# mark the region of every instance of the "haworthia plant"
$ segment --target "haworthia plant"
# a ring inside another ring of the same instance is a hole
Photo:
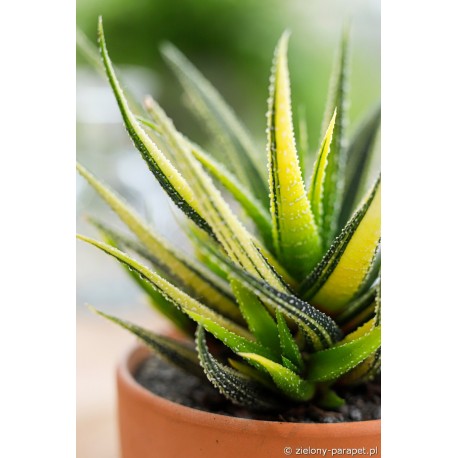
[[[101,19],[99,25],[100,61],[119,106],[127,132],[155,178],[184,216],[184,228],[196,250],[195,259],[158,234],[125,200],[79,164],[78,171],[120,218],[136,238],[127,237],[96,221],[104,242],[80,235],[80,239],[107,253],[122,264],[160,312],[187,335],[196,337],[187,344],[148,331],[139,326],[101,312],[97,313],[133,333],[153,351],[191,374],[206,378],[229,400],[248,409],[278,411],[299,403],[314,403],[325,408],[337,408],[344,403],[344,387],[349,384],[365,383],[379,373],[381,352],[380,237],[381,178],[364,189],[374,141],[380,120],[379,108],[368,116],[347,147],[345,143],[349,52],[349,32],[343,34],[323,125],[322,141],[313,166],[308,171],[310,148],[307,144],[304,120],[299,123],[301,146],[297,151],[293,128],[291,93],[287,58],[288,34],[282,36],[275,51],[270,82],[267,122],[267,153],[263,160],[242,124],[217,91],[172,44],[163,48],[163,54],[182,84],[195,112],[214,136],[216,150],[207,152],[178,131],[166,113],[152,97],[146,98],[144,114],[139,116],[127,98],[109,56]],[[222,193],[222,188],[231,194],[243,210],[246,218],[242,221]],[[207,346],[207,334],[222,348],[216,352]]]

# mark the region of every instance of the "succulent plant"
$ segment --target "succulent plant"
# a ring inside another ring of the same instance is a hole
[[[189,339],[171,339],[97,310],[93,310],[136,335],[149,347],[170,362],[198,376],[205,375],[218,390],[232,402],[254,410],[276,410],[284,408],[286,399],[293,403],[314,402],[329,408],[339,406],[344,402],[332,388],[336,386],[363,383],[374,377],[380,369],[381,326],[380,321],[380,177],[366,190],[365,179],[380,121],[380,107],[369,113],[348,144],[346,140],[347,124],[348,32],[344,31],[334,70],[324,119],[322,140],[313,167],[309,166],[309,148],[296,148],[293,126],[287,56],[288,34],[282,36],[275,51],[269,90],[267,121],[267,158],[258,150],[247,131],[220,95],[189,61],[170,43],[162,48],[163,55],[183,87],[188,101],[214,141],[213,152],[207,152],[178,131],[157,102],[149,96],[141,110],[123,90],[107,51],[101,19],[99,25],[99,44],[103,65],[130,137],[154,176],[175,205],[185,215],[183,227],[195,250],[195,257],[186,254],[160,235],[123,199],[79,164],[78,171],[114,211],[136,237],[126,236],[96,220],[91,220],[100,231],[103,241],[78,236],[118,260],[151,299],[151,304],[171,321]],[[207,342],[210,334],[213,342],[210,352]]]

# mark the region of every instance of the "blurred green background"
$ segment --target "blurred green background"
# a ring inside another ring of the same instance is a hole
[[[122,72],[129,89],[140,99],[149,92],[160,102],[182,131],[205,146],[205,134],[183,104],[181,88],[161,59],[158,49],[160,43],[170,41],[180,48],[219,90],[247,126],[261,148],[265,149],[265,134],[268,82],[273,51],[279,37],[285,29],[291,30],[289,57],[294,111],[305,106],[311,148],[317,148],[330,73],[342,29],[346,21],[350,21],[352,41],[350,131],[367,109],[380,99],[380,0],[139,0],[128,2],[124,0],[77,0],[77,24],[92,41],[96,41],[97,16],[102,15],[110,55]],[[179,243],[183,241],[173,213],[167,200],[134,150],[122,126],[115,102],[106,82],[88,66],[81,56],[77,56],[77,151],[79,160],[119,191],[152,221],[160,232]],[[115,263],[92,248],[78,245],[77,260],[78,304],[88,301],[97,305],[135,303],[136,291]],[[77,230],[87,234],[95,234],[81,216],[93,213],[107,222],[117,221],[79,177],[77,183]]]

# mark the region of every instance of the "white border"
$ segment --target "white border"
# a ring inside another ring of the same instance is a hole
[[[382,269],[383,296],[382,417],[383,457],[457,456],[456,433],[457,396],[456,391],[456,350],[457,267],[457,156],[457,85],[458,79],[456,10],[453,3],[441,0],[433,2],[382,2],[382,169],[384,186],[382,209],[383,220],[382,231],[384,258]]]
[[[0,35],[2,67],[0,74],[1,81],[0,188],[1,247],[0,304],[1,315],[0,348],[1,373],[0,382],[0,418],[1,424],[0,457],[25,457],[70,458],[75,455],[75,275],[74,208],[75,92],[75,15],[73,2],[45,1],[8,2],[2,5]]]

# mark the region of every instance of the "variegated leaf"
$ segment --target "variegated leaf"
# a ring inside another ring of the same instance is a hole
[[[348,333],[373,317],[375,313],[375,305],[377,290],[380,281],[379,277],[370,288],[362,294],[358,296],[347,304],[344,310],[336,317],[336,321],[345,333]]]
[[[205,168],[207,172],[227,189],[240,204],[246,213],[253,221],[261,236],[263,241],[269,249],[272,249],[272,229],[270,216],[261,203],[244,185],[221,164],[214,160],[194,143],[191,147],[193,153],[196,158]]]
[[[287,64],[287,45],[288,35],[284,34],[281,38],[275,54],[270,91],[268,115],[268,144],[270,200],[273,230],[273,241],[277,257],[285,268],[296,278],[302,278],[311,271],[315,264],[319,261],[321,253],[321,242],[318,230],[306,192],[295,144],[292,119],[289,74]]]
[[[223,325],[217,323],[210,317],[198,313],[190,312],[189,310],[188,315],[212,335],[235,353],[242,352],[254,352],[275,360],[279,360],[279,358],[268,348],[252,340],[252,336],[249,338],[243,337],[229,330]]]
[[[328,158],[337,113],[335,111],[331,120],[320,148],[318,156],[315,162],[309,189],[308,194],[314,216],[320,231],[323,229],[323,210],[324,188],[324,184],[326,176],[326,172],[328,163]]]
[[[261,371],[256,369],[251,365],[245,363],[231,358],[228,358],[229,365],[242,374],[250,378],[259,382],[271,390],[275,392],[277,387],[273,383],[269,375],[266,371],[261,372]]]
[[[312,381],[321,381],[319,382],[334,380],[340,377],[358,365],[379,348],[381,344],[381,327],[375,327],[364,335],[348,342],[341,344],[329,349],[324,350],[311,354],[308,363],[308,378]]]
[[[295,401],[307,401],[311,399],[315,392],[315,385],[303,379],[291,370],[277,363],[257,354],[251,353],[239,353],[239,355],[249,361],[258,363],[268,371],[277,387],[289,398]]]
[[[188,181],[192,184],[195,195],[198,200],[203,215],[229,258],[244,268],[280,289],[286,290],[286,286],[279,275],[262,254],[259,249],[260,245],[237,218],[230,207],[199,162],[192,154],[190,146],[188,142],[181,133],[177,131],[173,123],[154,100],[150,98],[148,102],[147,109],[158,122],[162,133],[174,150],[177,159],[182,165],[182,169]]]
[[[240,312],[232,299],[213,276],[201,269],[189,258],[173,249],[164,239],[154,232],[147,222],[142,219],[133,208],[111,189],[100,181],[82,166],[77,164],[78,171],[135,235],[143,245],[154,257],[154,262],[158,264],[161,269],[177,278],[199,298],[204,300],[226,315],[235,319],[240,319]],[[103,228],[106,232],[108,228]]]
[[[141,154],[149,168],[165,191],[176,205],[191,219],[200,227],[210,233],[211,231],[208,224],[200,214],[197,200],[191,188],[181,175],[146,133],[130,108],[126,98],[117,77],[112,63],[109,57],[106,45],[101,17],[98,31],[101,54],[107,76],[118,104],[126,128],[134,144]]]
[[[147,296],[152,307],[158,311],[172,322],[179,329],[185,334],[189,334],[194,332],[194,329],[192,320],[171,302],[151,286],[152,285],[135,272],[131,270],[127,266],[123,265],[127,273],[144,292]],[[105,242],[114,247],[119,249],[119,248],[114,238],[103,227],[98,227]]]
[[[79,239],[92,245],[107,253],[151,283],[154,288],[159,292],[168,300],[173,303],[181,310],[189,316],[192,312],[194,314],[191,318],[195,319],[195,315],[207,318],[217,324],[239,336],[252,338],[251,334],[245,329],[196,300],[181,290],[125,253],[105,243],[78,234]]]
[[[340,338],[341,333],[336,323],[327,315],[321,312],[309,304],[289,293],[285,293],[278,290],[250,274],[221,256],[216,252],[209,252],[211,255],[217,257],[228,273],[250,288],[265,304],[279,310],[290,319],[294,321],[300,328],[304,330],[306,340],[305,344],[308,350],[317,350],[329,347]]]
[[[219,390],[221,394],[234,403],[253,410],[277,410],[282,407],[280,403],[271,391],[267,390],[264,385],[238,371],[224,365],[211,355],[206,344],[204,329],[199,325],[196,335],[196,340],[197,348],[201,365],[211,383]]]
[[[100,311],[92,307],[89,308],[99,315],[119,325],[138,337],[142,342],[164,359],[180,368],[201,378],[204,376],[202,369],[199,364],[198,356],[195,350],[190,346],[165,336],[161,336],[134,324]]]
[[[305,298],[320,309],[329,314],[335,315],[342,311],[345,306],[355,295],[359,290],[369,272],[380,242],[381,224],[380,208],[381,204],[381,190],[380,179],[378,179],[359,209],[353,216],[319,264],[305,281],[301,288]]]

